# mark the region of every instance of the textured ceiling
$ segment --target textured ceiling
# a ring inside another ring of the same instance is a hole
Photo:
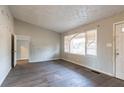
[[[87,24],[94,21],[110,16],[114,15],[120,12],[124,11],[124,6],[106,6],[98,5],[100,6],[92,5],[83,5],[77,6],[79,5],[65,6],[67,5],[61,6],[57,5],[59,6],[51,5],[53,6],[46,5],[48,6],[38,5],[17,5],[15,6],[9,6],[10,9],[12,13],[15,18],[26,22],[29,23],[39,26],[43,28],[48,29],[53,31],[62,32],[69,31],[69,30],[77,27],[81,25]]]

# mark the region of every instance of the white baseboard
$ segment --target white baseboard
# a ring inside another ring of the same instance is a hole
[[[30,61],[29,59],[29,63],[32,63],[43,62],[55,60],[58,60],[62,58],[54,58],[52,59],[45,60],[35,61]]]
[[[11,68],[10,66],[9,70],[8,70],[0,81],[0,87],[9,73],[11,69]]]
[[[64,59],[66,58],[60,58],[63,60],[76,64],[87,68],[101,73],[114,77],[114,75],[110,73],[103,71],[99,69],[94,68],[84,65],[80,64],[70,60]]]

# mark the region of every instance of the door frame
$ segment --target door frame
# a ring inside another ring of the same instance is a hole
[[[120,21],[113,24],[113,76],[116,77],[116,25],[124,23],[124,21]]]

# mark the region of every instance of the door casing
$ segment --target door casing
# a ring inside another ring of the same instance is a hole
[[[120,21],[118,22],[113,24],[113,76],[116,77],[116,25],[118,25],[124,23],[124,21]]]

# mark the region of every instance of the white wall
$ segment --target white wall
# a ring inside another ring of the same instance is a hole
[[[7,75],[11,68],[11,33],[13,33],[13,19],[9,11],[7,6],[0,6],[0,86]]]
[[[15,20],[15,31],[16,35],[21,35],[30,36],[31,40],[30,38],[30,44],[29,57],[29,61],[32,62],[48,61],[49,60],[59,59],[60,57],[60,34],[56,32],[51,31],[43,29],[34,25],[29,24],[18,20]]]
[[[112,43],[111,44],[113,43],[113,23],[115,23],[123,20],[124,22],[124,13],[120,13],[120,14],[104,19],[97,21],[87,25],[81,26],[68,32],[63,33],[61,37],[62,38],[61,43],[62,43],[61,56],[63,59],[68,60],[74,63],[90,68],[107,74],[112,75],[113,75],[113,64],[114,66],[113,59],[113,47],[106,47],[107,42],[108,43]],[[98,47],[97,52],[98,50],[98,56],[96,57],[92,57],[77,55],[72,54],[64,53],[64,38],[63,40],[64,35],[73,34],[73,33],[86,31],[92,29],[93,29],[96,28],[98,29]],[[98,26],[99,24],[99,28]]]

